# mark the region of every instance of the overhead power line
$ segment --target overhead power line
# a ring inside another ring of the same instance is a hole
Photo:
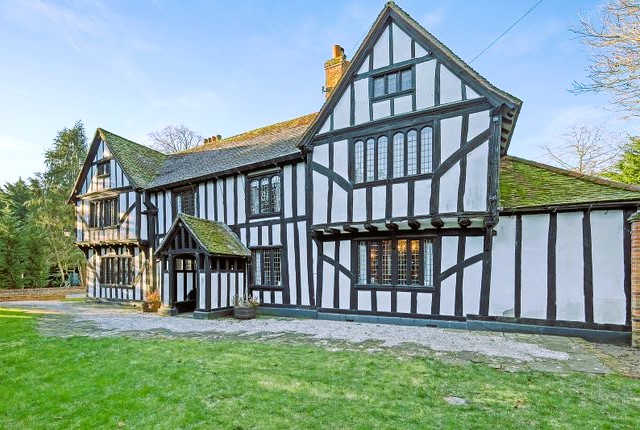
[[[494,40],[485,48],[471,60],[468,64],[472,63],[478,58],[482,55],[504,36],[530,13],[539,5],[545,0],[539,0],[529,9],[516,21],[501,34]]]

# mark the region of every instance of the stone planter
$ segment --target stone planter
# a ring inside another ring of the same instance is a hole
[[[143,303],[142,301],[142,311],[145,312],[157,312],[160,307],[160,303],[154,302],[148,302],[144,301]]]
[[[234,318],[242,320],[246,320],[253,319],[256,317],[256,307],[235,307],[234,310]]]

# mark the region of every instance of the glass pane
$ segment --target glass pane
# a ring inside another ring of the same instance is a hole
[[[388,140],[386,136],[383,136],[378,139],[378,179],[382,180],[387,178],[387,162]]]
[[[413,88],[412,77],[412,70],[401,71],[401,90],[407,90]]]
[[[417,132],[414,130],[410,130],[407,135],[407,175],[413,175],[417,174]]]
[[[272,285],[271,280],[271,251],[269,250],[263,250],[263,279],[264,285]]]
[[[276,285],[280,286],[281,284],[281,250],[279,249],[273,249],[272,252],[273,259],[274,275],[274,285]]]
[[[366,284],[366,270],[367,266],[366,262],[367,256],[366,242],[359,242],[358,245],[358,284]]]
[[[375,143],[374,139],[368,139],[367,142],[366,165],[366,180],[371,181],[375,179],[375,149]]]
[[[260,181],[260,213],[270,213],[270,187],[269,182],[270,184],[269,178],[264,177]]]
[[[254,267],[254,279],[255,285],[262,285],[262,250],[254,250],[252,254],[252,258]]]
[[[382,256],[382,269],[381,267],[382,275],[382,284],[391,284],[392,281],[391,276],[391,260],[392,256],[391,249],[391,240],[382,240],[382,251],[381,249]]]
[[[409,250],[408,254],[412,264],[411,266],[410,281],[410,285],[420,285],[420,265],[419,252],[420,244],[419,240],[409,240]]]
[[[272,187],[271,192],[271,206],[272,212],[280,212],[280,198],[281,194],[280,189],[280,176],[273,176],[271,179],[271,183]]]
[[[378,265],[378,242],[374,241],[369,242],[370,252],[369,259],[370,257],[370,279],[369,284],[379,284]]]
[[[397,133],[394,137],[394,143],[393,164],[394,168],[393,175],[395,178],[404,176],[404,135],[401,133]]]
[[[433,244],[432,240],[428,239],[424,241],[424,286],[433,286]]]
[[[260,210],[259,183],[257,179],[255,179],[250,182],[250,190],[251,212],[253,214],[259,214]]]
[[[394,93],[398,91],[397,84],[397,73],[394,73],[387,76],[388,89],[387,93],[390,94]]]
[[[407,240],[399,240],[397,245],[398,259],[398,285],[407,285]]]
[[[432,172],[432,127],[426,127],[421,130],[421,173],[428,173]]]
[[[355,183],[359,183],[363,182],[364,178],[363,173],[364,167],[363,162],[364,164],[364,144],[361,140],[355,143],[355,154],[354,179]]]
[[[374,97],[381,96],[385,94],[384,87],[385,86],[384,81],[384,77],[382,77],[374,79]]]

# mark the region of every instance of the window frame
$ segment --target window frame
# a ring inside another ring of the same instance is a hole
[[[283,213],[284,193],[284,179],[282,169],[278,169],[270,172],[261,172],[249,175],[247,175],[245,183],[246,201],[246,213],[248,219],[254,219],[279,216]],[[262,212],[262,196],[261,183],[263,179],[268,178],[269,189],[269,200],[271,208],[275,207],[273,188],[273,177],[278,177],[279,182],[278,209],[270,212]],[[258,186],[257,190],[258,194],[258,213],[253,213],[252,182],[257,181]]]
[[[180,212],[190,216],[198,217],[198,194],[196,186],[190,186],[186,187],[183,187],[172,190],[171,195],[173,216],[174,220],[178,214],[177,207],[178,209],[178,196],[187,193],[191,193],[193,197],[193,205],[194,213],[192,214],[184,212]]]
[[[436,144],[434,132],[434,121],[424,123],[386,131],[382,133],[371,133],[367,135],[359,135],[350,139],[350,160],[349,164],[350,174],[350,180],[354,188],[403,182],[411,180],[430,178],[437,168],[434,157]],[[398,133],[403,135],[402,149],[402,173],[396,176],[395,152],[395,137]],[[375,153],[374,158],[374,180],[368,180],[367,162],[369,149],[367,142],[372,139],[374,140]],[[408,174],[409,160],[409,134],[415,131],[415,158],[412,163],[416,173]],[[430,129],[429,151],[425,152],[424,147],[423,130]],[[381,139],[386,138],[386,160],[380,160]],[[386,165],[386,177],[380,178],[380,161],[384,161]],[[356,145],[362,142],[361,158],[358,155],[358,149]],[[422,163],[423,157],[431,162],[426,164]]]
[[[110,159],[103,159],[97,162],[96,163],[96,177],[99,178],[106,178],[110,177]],[[103,172],[101,174],[101,170],[102,168]]]
[[[100,270],[98,275],[101,287],[110,288],[134,288],[135,274],[135,263],[132,255],[114,254],[107,254],[100,257]],[[107,267],[111,269],[107,275],[106,271]],[[115,280],[117,283],[109,282],[104,282],[107,280],[111,281]],[[126,276],[126,283],[120,281],[124,281]]]
[[[416,85],[415,78],[415,66],[412,65],[408,67],[402,67],[374,74],[370,76],[370,98],[371,102],[374,102],[400,96],[412,94],[415,92]],[[411,87],[406,89],[402,88],[402,74],[405,72],[411,72]],[[376,80],[383,79],[383,94],[376,94]],[[393,75],[395,75],[395,91],[389,93],[389,78]]]
[[[267,290],[280,290],[284,288],[284,270],[282,246],[254,246],[249,248],[251,252],[250,273],[250,289]],[[265,277],[265,258],[266,252],[269,252],[269,279],[277,282],[262,283],[262,281]],[[260,253],[260,264],[261,276],[260,274],[261,283],[256,283],[257,275],[257,263],[256,254]],[[279,258],[279,274],[276,270],[276,260],[274,251],[276,251]]]
[[[354,240],[354,255],[353,260],[356,264],[355,273],[355,288],[366,290],[384,290],[435,292],[437,275],[435,261],[435,249],[437,245],[437,236],[430,235],[426,236],[407,235],[397,236],[393,235],[381,237],[365,237]],[[399,283],[399,271],[400,255],[398,251],[398,245],[400,241],[407,241],[407,250],[412,241],[417,241],[419,247],[415,258],[406,258],[406,275],[407,283]],[[389,272],[390,282],[370,283],[374,265],[376,266],[375,275],[378,279],[386,279],[385,273]],[[410,282],[412,270],[416,261],[418,265],[418,277],[422,283],[416,284]],[[428,265],[431,269],[431,273],[427,274],[425,257],[428,248],[430,252],[430,260]],[[375,243],[377,264],[372,265],[371,250]],[[386,243],[391,249],[388,259],[383,250]],[[364,261],[361,254],[361,247],[364,243],[365,248]],[[365,273],[362,273],[362,265],[363,261],[365,265]],[[388,261],[386,269],[384,263],[386,259]],[[431,284],[425,284],[428,278]]]
[[[110,228],[117,228],[120,226],[119,197],[112,197],[93,200],[89,201],[89,217],[88,221],[89,229],[96,230]],[[111,202],[110,209],[110,215],[111,223],[109,224],[104,223],[106,220],[105,212],[104,208],[107,202]],[[98,213],[98,209],[102,210]]]

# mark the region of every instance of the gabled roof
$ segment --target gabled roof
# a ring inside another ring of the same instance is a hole
[[[210,254],[215,256],[238,257],[250,257],[250,252],[242,243],[237,236],[226,224],[219,222],[206,220],[180,213],[167,233],[164,240],[155,252],[159,254],[171,247],[171,238],[176,230],[183,226],[204,250]]]
[[[301,157],[301,153],[297,146],[303,134],[314,120],[317,114],[313,113],[287,121],[274,124],[200,146],[178,153],[169,155],[160,172],[148,186],[149,189],[162,187],[169,184],[176,185],[187,182],[247,169],[262,164],[275,162],[295,157]]]
[[[539,208],[563,205],[614,202],[640,202],[640,187],[616,182],[592,176],[585,175],[536,162],[511,156],[502,157],[500,169],[500,207],[504,210],[527,208]]]
[[[306,132],[299,146],[308,146],[339,100],[344,91],[346,91],[352,78],[356,75],[363,62],[387,24],[392,20],[417,40],[422,40],[434,53],[437,58],[444,63],[455,73],[473,83],[487,94],[494,104],[502,104],[503,126],[501,132],[501,144],[502,152],[506,154],[522,103],[520,99],[496,87],[478,73],[392,1],[388,1],[358,48],[342,78],[321,109],[315,122]]]

